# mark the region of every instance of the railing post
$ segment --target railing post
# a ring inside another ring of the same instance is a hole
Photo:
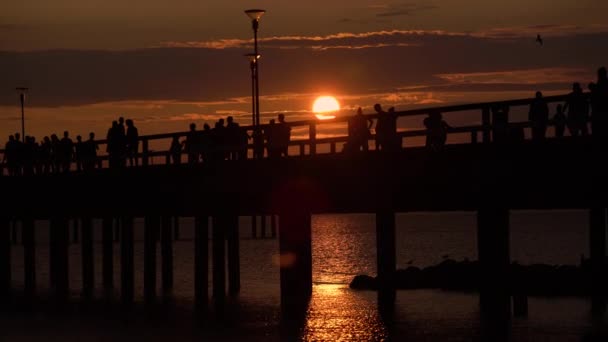
[[[316,125],[317,124],[313,123],[309,125],[309,133],[310,149],[309,154],[311,155],[315,155],[316,153]]]
[[[471,132],[471,143],[473,144],[477,144],[478,142],[478,136],[477,138],[478,133],[476,129],[472,131]]]
[[[305,154],[305,144],[301,143],[299,146],[299,148],[300,156],[304,156]]]
[[[336,144],[335,142],[331,142],[330,145],[330,152],[331,154],[335,154],[336,152]]]
[[[149,165],[149,148],[148,139],[143,139],[142,142],[142,166],[144,166],[144,167]]]
[[[485,143],[489,143],[491,140],[491,133],[490,108],[485,106],[482,110],[482,119],[483,133],[482,142]]]

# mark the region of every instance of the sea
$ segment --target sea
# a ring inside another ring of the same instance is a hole
[[[313,291],[307,311],[297,320],[284,319],[280,309],[278,238],[252,238],[250,217],[240,217],[240,246],[241,292],[228,298],[223,312],[215,311],[210,298],[210,308],[203,313],[194,311],[194,251],[192,218],[180,218],[180,239],[174,243],[174,290],[166,296],[159,295],[158,303],[150,305],[143,304],[143,220],[135,220],[135,305],[127,309],[119,305],[120,247],[115,243],[115,299],[109,298],[101,292],[101,222],[94,221],[96,302],[89,305],[80,305],[81,271],[80,244],[70,244],[70,310],[55,310],[44,304],[41,309],[3,313],[0,317],[0,341],[246,341],[483,341],[478,293],[434,289],[398,290],[394,311],[389,318],[379,313],[376,292],[349,289],[348,283],[358,274],[376,275],[375,216],[371,214],[323,214],[312,217]],[[562,210],[558,211],[512,211],[510,220],[511,228],[510,242],[511,260],[524,264],[578,265],[583,257],[589,257],[588,212],[583,210]],[[445,260],[477,260],[475,212],[397,213],[396,243],[398,268],[431,266]],[[505,335],[507,341],[608,341],[608,319],[590,315],[590,299],[585,297],[529,297],[529,316],[513,318]],[[43,298],[48,295],[48,224],[37,220],[36,229],[38,294]],[[12,245],[13,288],[19,290],[23,285],[23,247]],[[157,284],[160,288],[160,254]]]

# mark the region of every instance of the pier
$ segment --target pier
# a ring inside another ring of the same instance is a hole
[[[513,312],[523,312],[522,303],[513,310],[509,282],[509,211],[523,209],[589,209],[590,252],[594,267],[593,312],[605,312],[606,276],[601,272],[605,268],[607,187],[604,143],[594,136],[553,138],[550,130],[546,140],[502,143],[493,140],[493,122],[490,108],[496,105],[528,106],[532,99],[419,109],[396,113],[401,119],[441,112],[449,122],[451,113],[466,112],[479,124],[451,128],[448,134],[460,136],[460,143],[449,144],[439,151],[408,145],[408,139],[426,136],[426,130],[398,131],[403,147],[397,151],[379,151],[340,153],[339,147],[348,137],[317,138],[319,126],[348,120],[290,122],[292,128],[302,127],[308,130],[308,139],[290,141],[293,156],[276,159],[254,159],[178,165],[170,164],[167,151],[150,151],[151,142],[167,142],[175,136],[184,137],[186,132],[141,136],[140,166],[117,170],[106,168],[107,156],[100,156],[99,163],[102,167],[89,172],[28,176],[0,176],[0,187],[4,194],[0,211],[0,297],[3,303],[12,301],[10,248],[15,238],[13,225],[17,222],[22,231],[24,275],[23,299],[33,303],[37,295],[35,255],[36,220],[48,220],[50,224],[50,266],[51,292],[59,302],[67,301],[69,272],[67,248],[71,237],[82,245],[82,300],[90,299],[94,294],[92,219],[102,219],[103,288],[110,293],[118,285],[122,303],[129,305],[134,299],[133,219],[144,218],[144,300],[152,304],[161,293],[170,293],[174,281],[172,240],[179,236],[179,217],[195,217],[194,255],[195,307],[202,310],[211,302],[220,313],[229,294],[235,294],[248,285],[240,281],[238,216],[261,217],[259,232],[257,223],[252,225],[252,237],[279,236],[281,305],[284,313],[296,312],[305,307],[312,290],[312,256],[311,215],[321,213],[374,213],[376,217],[378,292],[380,308],[388,311],[395,298],[394,274],[396,269],[395,236],[395,213],[423,211],[477,211],[478,257],[485,277],[480,284],[480,308],[483,316],[501,322],[508,321]],[[113,247],[117,235],[121,252],[120,279],[113,279]],[[529,130],[529,122],[511,122],[511,126]],[[77,222],[79,236],[70,235],[70,222]],[[563,102],[564,95],[544,98],[549,102]],[[576,184],[563,184],[563,175],[576,180]],[[116,196],[116,189],[128,189],[128,196]],[[48,195],[53,194],[53,201],[31,201]],[[156,283],[156,272],[162,273],[160,289]],[[166,163],[152,163],[154,158],[166,159]],[[270,234],[265,232],[266,220],[270,223]],[[212,288],[208,290],[208,280],[211,275]],[[118,222],[119,236],[113,231]],[[207,268],[211,256],[212,270]],[[162,261],[157,265],[157,253]]]

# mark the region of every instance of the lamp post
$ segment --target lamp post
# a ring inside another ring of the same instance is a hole
[[[21,113],[22,135],[21,133],[22,142],[25,142],[25,132],[24,115],[24,111],[25,93],[27,92],[28,88],[24,87],[17,87],[16,90],[20,92]]]
[[[259,64],[258,60],[259,58],[257,38],[257,33],[259,26],[259,22],[260,18],[264,15],[266,11],[262,9],[248,9],[250,10],[245,10],[245,14],[252,20],[252,27],[254,34],[254,53],[252,57],[255,63],[252,64],[252,68],[255,67],[253,74],[253,80],[255,92],[255,106],[254,121],[254,125],[257,129],[260,124],[259,92]]]
[[[256,75],[256,65],[258,60],[260,56],[253,53],[243,55],[249,60],[251,73],[251,78],[252,100],[252,125],[256,126],[256,89],[255,85]]]

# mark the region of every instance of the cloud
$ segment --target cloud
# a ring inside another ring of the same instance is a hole
[[[388,17],[405,16],[409,16],[421,11],[436,9],[439,7],[432,4],[421,4],[408,2],[395,4],[370,6],[372,8],[380,9],[381,11],[375,15],[378,17]]]
[[[437,31],[393,30],[366,32],[345,32],[322,36],[286,36],[265,38],[261,46],[262,60],[260,78],[262,111],[275,112],[288,108],[297,109],[308,108],[313,94],[386,94],[438,90],[447,92],[472,91],[528,90],[539,84],[555,89],[572,81],[589,82],[597,67],[605,63],[608,45],[598,43],[608,40],[608,32],[597,32],[555,36],[541,49],[527,38],[492,38],[490,34]],[[134,101],[149,111],[180,114],[185,113],[215,114],[217,110],[250,111],[251,82],[249,65],[242,55],[250,50],[249,40],[227,39],[229,47],[218,44],[172,44],[168,47],[118,51],[81,50],[27,51],[0,51],[0,63],[4,71],[0,83],[0,89],[12,89],[16,83],[29,87],[28,107],[52,107],[88,105],[98,103],[113,103],[118,110],[130,111]],[[17,99],[13,92],[0,92],[0,106],[16,106]],[[403,103],[414,104],[430,100],[420,96],[417,100],[404,98]],[[519,28],[498,36],[515,37],[514,33],[526,31]],[[537,29],[564,31],[563,27],[543,26]]]

